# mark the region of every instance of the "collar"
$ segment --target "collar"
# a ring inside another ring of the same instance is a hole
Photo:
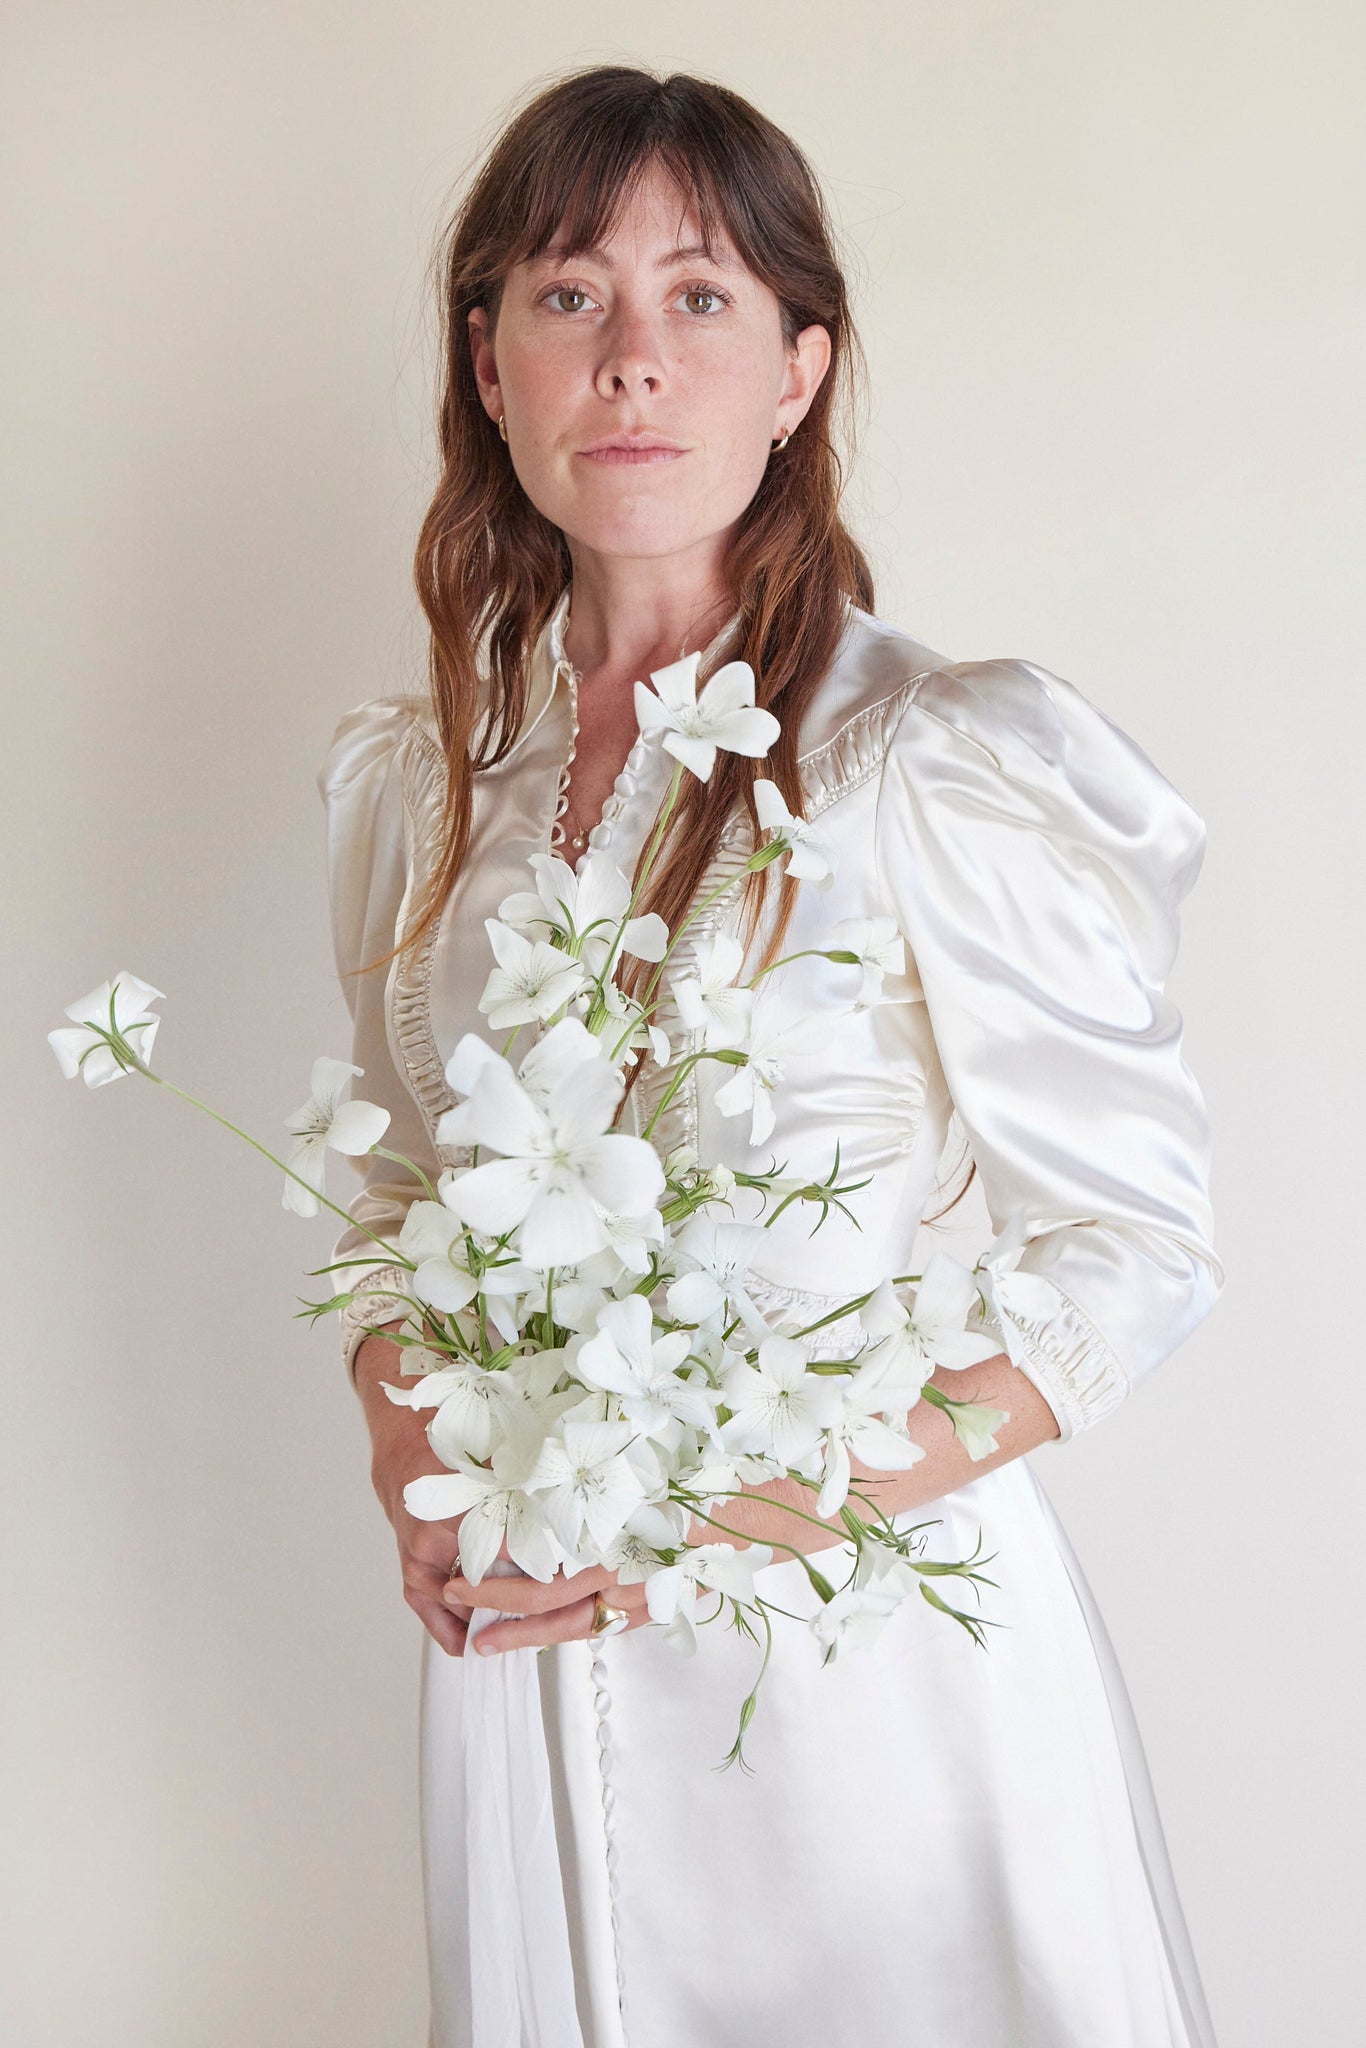
[[[533,644],[529,658],[527,704],[523,721],[505,759],[509,758],[525,744],[551,707],[561,687],[567,687],[572,665],[564,651],[563,634],[570,608],[571,586],[566,584]],[[698,672],[703,681],[715,668],[720,654],[741,623],[742,612],[737,608],[716,632],[701,653]]]
[[[517,743],[527,736],[551,703],[557,688],[565,682],[572,665],[564,651],[563,634],[570,608],[571,588],[565,586],[533,650],[527,712]],[[717,664],[718,657],[741,624],[742,612],[737,608],[716,632],[701,653],[698,666],[699,679],[704,682]]]

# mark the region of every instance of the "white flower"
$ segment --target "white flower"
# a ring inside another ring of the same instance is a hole
[[[555,1268],[550,1290],[550,1312],[553,1322],[567,1332],[586,1335],[595,1329],[598,1314],[609,1298],[606,1287],[593,1276],[593,1269],[599,1261],[613,1260],[616,1270],[621,1270],[611,1251],[603,1251],[578,1264]],[[522,1321],[545,1308],[547,1283],[542,1279],[522,1303]]]
[[[691,1339],[687,1331],[676,1331],[654,1338],[652,1310],[642,1295],[634,1294],[604,1307],[598,1315],[597,1333],[579,1348],[575,1362],[576,1375],[588,1383],[620,1395],[623,1415],[647,1434],[671,1445],[678,1441],[680,1423],[708,1430],[714,1420],[715,1394],[704,1382],[683,1380],[677,1371],[689,1354]]]
[[[478,1004],[479,1013],[488,1015],[491,1026],[499,1031],[532,1022],[543,1022],[567,1003],[585,979],[583,965],[542,940],[531,940],[496,919],[485,919],[485,926],[498,965],[492,970]]]
[[[960,1371],[1000,1353],[1001,1343],[993,1336],[966,1330],[965,1320],[977,1293],[971,1272],[943,1249],[930,1257],[909,1309],[897,1296],[889,1280],[883,1282],[860,1312],[860,1321],[874,1341],[865,1355],[869,1369],[878,1371],[888,1398],[883,1410],[910,1408],[937,1366]]]
[[[695,683],[701,651],[696,651],[650,675],[656,691],[637,681],[634,687],[635,710],[641,734],[662,728],[664,749],[705,782],[710,777],[718,748],[754,758],[764,756],[780,732],[779,722],[771,713],[754,707],[754,672],[747,662],[732,660],[714,673],[698,696]]]
[[[788,849],[785,870],[793,879],[810,881],[817,889],[826,890],[833,884],[836,858],[827,841],[817,835],[806,821],[791,814],[776,784],[768,779],[757,779],[753,785],[758,822],[764,830],[774,833]]]
[[[496,1445],[528,1446],[537,1428],[535,1411],[505,1371],[489,1370],[471,1361],[450,1374],[452,1382],[427,1427],[429,1444],[445,1465],[456,1469],[462,1456],[482,1461],[489,1458]]]
[[[286,1157],[286,1166],[310,1185],[304,1189],[292,1178],[285,1181],[281,1205],[305,1217],[320,1213],[316,1195],[323,1194],[325,1182],[325,1154],[328,1147],[354,1157],[369,1152],[388,1128],[390,1111],[362,1100],[339,1101],[349,1077],[363,1074],[363,1068],[321,1055],[312,1063],[310,1099],[285,1119],[286,1128],[296,1137]]]
[[[668,1243],[668,1232],[658,1207],[642,1215],[633,1217],[606,1210],[601,1211],[602,1222],[610,1240],[610,1251],[595,1256],[603,1261],[613,1254],[623,1270],[638,1277],[650,1270],[651,1248],[663,1248]]]
[[[670,1057],[670,1041],[663,1029],[649,1020],[641,1003],[625,995],[614,982],[606,981],[601,990],[602,1021],[592,1027],[611,1057],[620,1060],[646,1050],[659,1066],[667,1065]],[[586,993],[591,1001],[592,990]]]
[[[499,905],[499,917],[511,925],[554,932],[562,938],[565,952],[584,961],[591,976],[608,976],[620,950],[650,961],[662,960],[668,944],[667,926],[654,912],[627,921],[618,938],[617,930],[631,902],[631,885],[621,870],[602,851],[590,849],[576,870],[554,855],[539,852],[528,858],[537,880],[536,892],[514,892]]]
[[[675,1259],[688,1267],[666,1290],[670,1313],[680,1321],[701,1324],[728,1307],[752,1306],[741,1284],[765,1234],[762,1227],[699,1213],[690,1220],[674,1240]]]
[[[525,1426],[535,1421],[534,1412],[507,1370],[490,1370],[471,1360],[446,1361],[442,1369],[425,1375],[411,1389],[379,1382],[392,1404],[420,1411],[430,1407],[437,1411],[426,1431],[432,1447],[447,1466],[457,1470],[462,1457],[484,1460],[513,1430],[512,1410],[517,1410]],[[403,1368],[405,1374],[414,1370],[410,1346],[405,1350]]]
[[[469,1268],[466,1244],[466,1227],[444,1203],[419,1200],[410,1205],[399,1234],[398,1250],[416,1266],[409,1283],[416,1298],[444,1312],[455,1312],[465,1307],[478,1293],[478,1282]]]
[[[515,1262],[498,1259],[477,1272],[472,1269],[466,1227],[446,1202],[416,1201],[410,1204],[397,1240],[399,1252],[416,1266],[409,1283],[416,1298],[446,1313],[457,1313],[480,1295],[506,1298],[529,1287],[532,1276],[525,1267]],[[447,1173],[439,1185],[445,1190],[455,1185],[458,1177]]]
[[[572,1552],[579,1549],[585,1532],[599,1550],[613,1540],[645,1498],[646,1489],[625,1450],[637,1432],[632,1422],[577,1420],[567,1415],[560,1421],[560,1434],[547,1437],[524,1484],[537,1501],[559,1540]]]
[[[538,1101],[498,1057],[482,1062],[469,1100],[441,1120],[458,1116],[460,1137],[506,1155],[463,1174],[446,1192],[451,1205],[466,1223],[495,1237],[519,1227],[518,1249],[527,1263],[540,1270],[581,1259],[611,1241],[600,1211],[642,1216],[655,1206],[665,1187],[658,1156],[645,1140],[609,1130],[622,1089],[621,1079],[579,1020],[568,1017],[553,1027],[528,1056],[522,1071],[534,1060]],[[583,1055],[585,1041],[593,1056]]]
[[[641,1584],[660,1566],[659,1551],[676,1549],[679,1541],[678,1532],[662,1508],[646,1503],[630,1516],[622,1531],[602,1551],[602,1565],[616,1574],[621,1584]]]
[[[924,1457],[925,1449],[904,1432],[879,1419],[889,1404],[879,1364],[875,1361],[872,1366],[862,1365],[844,1382],[842,1413],[826,1434],[822,1485],[814,1510],[821,1519],[830,1520],[846,1502],[852,1476],[851,1455],[878,1472],[909,1469]]]
[[[832,1600],[823,1604],[809,1624],[824,1652],[821,1663],[828,1664],[844,1649],[855,1650],[870,1643],[880,1632],[890,1614],[901,1604],[902,1594],[875,1586],[858,1589],[847,1587],[836,1592]]]
[[[66,1078],[81,1077],[90,1088],[103,1085],[131,1070],[92,1026],[99,1026],[126,1039],[143,1065],[147,1064],[160,1018],[147,1008],[152,1000],[163,999],[163,993],[125,970],[67,1007],[64,1012],[74,1027],[60,1027],[46,1034]]]
[[[867,1544],[862,1547],[854,1568],[852,1583],[857,1590],[878,1590],[904,1599],[915,1596],[922,1582],[922,1577],[908,1557],[881,1545]],[[915,1547],[922,1550],[927,1540],[923,1535],[917,1538]]]
[[[604,1048],[577,1018],[563,1019],[526,1051],[515,1078],[530,1099],[544,1109],[550,1095],[576,1063],[601,1060]],[[458,1094],[472,1096],[486,1067],[496,1066],[511,1074],[511,1064],[476,1033],[468,1032],[457,1043],[444,1069],[447,1084]],[[468,1141],[463,1122],[468,1103],[462,1103],[442,1113],[435,1131],[438,1144],[457,1146]]]
[[[862,982],[854,1008],[861,1010],[875,1005],[882,999],[884,974],[899,976],[905,973],[905,946],[894,917],[880,916],[848,918],[838,921],[831,930],[832,950],[853,954],[862,970]]]
[[[696,1606],[699,1586],[718,1591],[741,1602],[753,1603],[755,1573],[772,1562],[772,1546],[751,1543],[741,1552],[732,1544],[719,1542],[692,1547],[674,1564],[648,1574],[646,1581],[647,1606],[652,1622],[669,1625],[666,1640],[672,1639],[687,1651],[696,1649]]]
[[[404,1503],[409,1513],[419,1520],[442,1520],[461,1516],[458,1535],[461,1571],[472,1583],[479,1584],[505,1541],[512,1561],[541,1583],[552,1579],[562,1560],[562,1551],[538,1503],[527,1496],[518,1482],[524,1468],[520,1452],[505,1444],[494,1450],[491,1470],[462,1457],[456,1469],[446,1473],[421,1475],[404,1486]]]
[[[715,1106],[724,1117],[751,1112],[750,1146],[763,1145],[775,1126],[772,1093],[784,1077],[786,1058],[816,1049],[824,1042],[832,1017],[846,1012],[825,1012],[785,1023],[775,1005],[753,1025],[746,1063],[715,1091]]]
[[[720,1427],[720,1442],[725,1451],[774,1456],[785,1468],[799,1465],[818,1445],[823,1431],[838,1421],[843,1399],[842,1389],[833,1377],[808,1371],[808,1353],[801,1343],[780,1335],[771,1335],[759,1344],[757,1365],[742,1361],[731,1367],[722,1384],[722,1399],[733,1415]]]
[[[682,1023],[689,1030],[702,1030],[705,1049],[729,1048],[743,1045],[750,1031],[753,991],[733,985],[743,961],[743,947],[738,939],[724,932],[699,943],[696,950],[694,974],[673,978],[672,989]]]
[[[978,1461],[999,1448],[994,1432],[1010,1420],[1010,1413],[984,1404],[972,1403],[954,1403],[947,1411],[956,1437],[964,1446],[971,1460]]]

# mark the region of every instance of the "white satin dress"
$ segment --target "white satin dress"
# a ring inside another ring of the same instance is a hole
[[[721,1623],[686,1658],[652,1625],[601,1641],[457,1660],[422,1636],[420,1786],[434,2048],[1213,2048],[1213,2034],[1124,1681],[1080,1566],[1028,1460],[1015,1459],[901,1519],[943,1518],[935,1555],[994,1552],[988,1650],[918,1600],[902,1604],[871,1646],[822,1665],[808,1629],[781,1618],[745,1751],[755,1775],[713,1768],[729,1749],[759,1653]],[[695,1141],[705,1159],[826,1174],[838,1139],[860,1229],[834,1214],[814,1237],[798,1209],[767,1235],[756,1299],[810,1318],[910,1264],[911,1247],[968,1140],[996,1234],[1023,1217],[1022,1270],[1041,1277],[1047,1311],[1013,1317],[1012,1354],[1054,1409],[1063,1442],[1101,1421],[1190,1335],[1224,1283],[1211,1240],[1208,1119],[1164,985],[1205,844],[1202,820],[1135,742],[1070,683],[1023,659],[951,662],[852,604],[832,668],[813,699],[800,740],[808,813],[838,863],[829,893],[803,888],[785,951],[821,944],[835,918],[890,913],[906,939],[907,973],[879,1008],[849,1011],[852,968],[804,958],[762,982],[753,1027],[830,1011],[819,1050],[788,1057],[771,1140],[751,1153],[748,1118],[718,1115],[712,1092],[733,1070],[702,1064],[667,1113],[665,1139]],[[526,876],[526,856],[561,840],[565,773],[576,735],[576,676],[562,651],[567,589],[535,645],[527,716],[511,754],[476,781],[471,852],[435,931],[388,970],[342,983],[353,1015],[357,1092],[393,1111],[386,1144],[437,1170],[456,1161],[432,1136],[451,1095],[442,1068],[476,1010],[490,964],[483,921]],[[341,972],[390,948],[439,843],[445,764],[426,700],[386,696],[344,715],[322,765],[335,952]],[[654,738],[636,745],[593,836],[629,872],[673,767]],[[374,1158],[350,1214],[392,1241],[417,1185]],[[803,1616],[816,1604],[800,1565],[785,1559],[758,1573],[758,1591]],[[748,825],[736,815],[706,888],[744,861]],[[738,886],[698,921],[692,941],[736,924]],[[364,1319],[393,1312],[376,1297],[341,1317],[348,1365]],[[702,677],[724,659],[734,617],[704,652]],[[371,1241],[348,1229],[333,1256],[363,1257]],[[646,1085],[634,1097],[637,1128],[657,1097]]]

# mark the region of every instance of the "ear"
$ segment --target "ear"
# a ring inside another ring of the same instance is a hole
[[[773,429],[776,437],[784,426],[793,431],[805,415],[823,378],[829,369],[833,351],[829,332],[822,324],[814,323],[800,332],[788,357],[781,399],[783,403],[783,421]]]
[[[470,309],[467,316],[467,328],[473,371],[481,401],[491,420],[495,422],[506,409],[497,375],[491,328],[487,310],[480,305]]]

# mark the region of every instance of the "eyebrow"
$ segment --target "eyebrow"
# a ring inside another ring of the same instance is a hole
[[[703,258],[721,268],[732,270],[737,266],[718,250],[710,253],[702,243],[676,246],[656,259],[655,269],[664,269],[680,261]],[[616,268],[603,245],[594,243],[572,252],[562,244],[552,244],[543,252],[545,260],[557,264],[575,255],[601,262],[606,269]]]

